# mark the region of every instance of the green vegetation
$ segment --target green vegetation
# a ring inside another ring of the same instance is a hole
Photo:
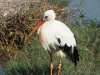
[[[88,74],[95,75],[99,75],[100,73],[100,63],[99,65],[100,59],[100,32],[99,34],[100,30],[100,27],[96,26],[94,22],[94,25],[93,23],[91,24],[84,25],[82,26],[77,25],[73,26],[70,26],[70,27],[75,34],[76,36],[78,45],[77,45],[79,50],[80,56],[80,61],[79,61],[77,66],[75,70],[73,63],[68,61],[68,60],[64,58],[62,62],[62,66],[61,75],[67,75],[65,74],[72,75],[90,75]],[[21,51],[17,58],[14,60],[10,60],[7,64],[7,71],[8,75],[49,75],[49,54],[43,50],[37,38],[39,37],[37,37],[32,39],[31,39],[28,44],[26,42],[23,50],[24,51]],[[58,58],[54,55],[53,56],[53,60],[54,66],[53,75],[57,75],[57,62]]]
[[[49,66],[50,62],[49,54],[45,51],[43,49],[40,44],[38,40],[38,36],[36,35],[32,36],[29,41],[25,42],[25,38],[30,32],[33,27],[37,22],[43,12],[48,9],[54,9],[58,15],[59,13],[61,18],[64,17],[64,20],[61,20],[65,23],[69,23],[65,20],[67,19],[65,15],[67,14],[62,15],[64,14],[61,15],[61,9],[54,6],[53,5],[45,4],[47,6],[42,6],[42,4],[38,4],[36,7],[27,11],[23,14],[18,14],[13,17],[9,18],[1,23],[2,24],[1,28],[0,33],[2,36],[0,36],[0,41],[2,48],[2,49],[0,52],[1,55],[0,56],[1,57],[0,61],[6,62],[5,66],[6,72],[7,75],[49,75]],[[100,34],[100,24],[99,22],[91,21],[88,22],[84,21],[84,22],[80,24],[77,22],[72,23],[72,25],[68,25],[76,36],[77,40],[77,46],[79,50],[80,57],[80,61],[78,63],[77,67],[75,68],[73,63],[68,60],[64,58],[63,57],[62,64],[61,75],[99,75],[100,73]],[[53,56],[53,65],[54,63],[53,75],[57,75],[57,69],[58,59],[54,54]],[[5,33],[8,32],[8,34]]]

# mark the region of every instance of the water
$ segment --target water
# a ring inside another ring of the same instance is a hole
[[[100,0],[83,0],[84,4],[80,9],[83,11],[85,11],[83,12],[87,14],[85,16],[89,18],[97,18],[95,19],[100,20]],[[79,5],[82,0],[71,0],[68,6],[70,7],[74,7],[75,9],[75,5]],[[77,6],[76,7],[77,9]]]
[[[4,75],[5,74],[5,70],[1,65],[0,67],[0,75]]]

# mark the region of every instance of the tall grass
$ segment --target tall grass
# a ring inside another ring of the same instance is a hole
[[[74,75],[72,74],[77,75],[99,75],[100,73],[100,63],[99,65],[100,59],[100,32],[99,34],[100,30],[100,27],[96,26],[96,24],[90,23],[91,24],[83,25],[79,26],[79,25],[70,26],[70,27],[75,35],[76,35],[78,45],[77,45],[79,50],[80,60],[75,70],[74,65],[73,63],[68,61],[67,59],[63,58],[62,63],[61,75]],[[6,71],[7,69],[7,75],[49,75],[49,66],[50,62],[49,64],[50,57],[49,59],[49,54],[44,51],[41,46],[38,40],[38,37],[34,38],[32,38],[27,44],[26,42],[23,50],[24,51],[21,51],[17,58],[18,59],[12,60],[10,60],[7,64]],[[53,75],[57,75],[57,67],[58,59],[54,54],[53,56],[53,62],[54,64]]]

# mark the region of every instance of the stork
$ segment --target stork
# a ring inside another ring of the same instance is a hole
[[[63,57],[64,57],[72,61],[75,65],[75,66],[77,65],[77,61],[79,61],[79,57],[78,50],[76,47],[77,46],[76,44],[76,40],[74,35],[70,29],[63,23],[57,20],[55,20],[56,16],[55,12],[52,10],[48,10],[43,14],[42,18],[38,23],[33,29],[29,35],[29,37],[37,30],[38,30],[38,34],[40,42],[45,51],[49,53],[50,57],[50,75],[52,75],[53,66],[52,61],[52,53],[54,53],[59,57],[58,66],[58,75],[60,75],[61,65],[61,61]]]

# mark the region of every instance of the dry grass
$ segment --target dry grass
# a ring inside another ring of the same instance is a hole
[[[44,11],[46,11],[48,9],[52,9],[59,14],[61,13],[61,11],[60,13],[61,9],[56,7],[57,6],[51,5],[50,5],[46,2],[42,2],[44,3],[38,3],[33,6],[32,7],[32,2],[29,7],[30,7],[29,10],[24,11],[26,12],[19,12],[14,15],[6,17],[7,18],[2,18],[0,21],[0,62],[4,62],[8,60],[9,59],[11,59],[16,58],[16,57],[20,51],[18,50],[21,50],[23,48],[25,40],[25,38],[36,24],[41,17]]]

